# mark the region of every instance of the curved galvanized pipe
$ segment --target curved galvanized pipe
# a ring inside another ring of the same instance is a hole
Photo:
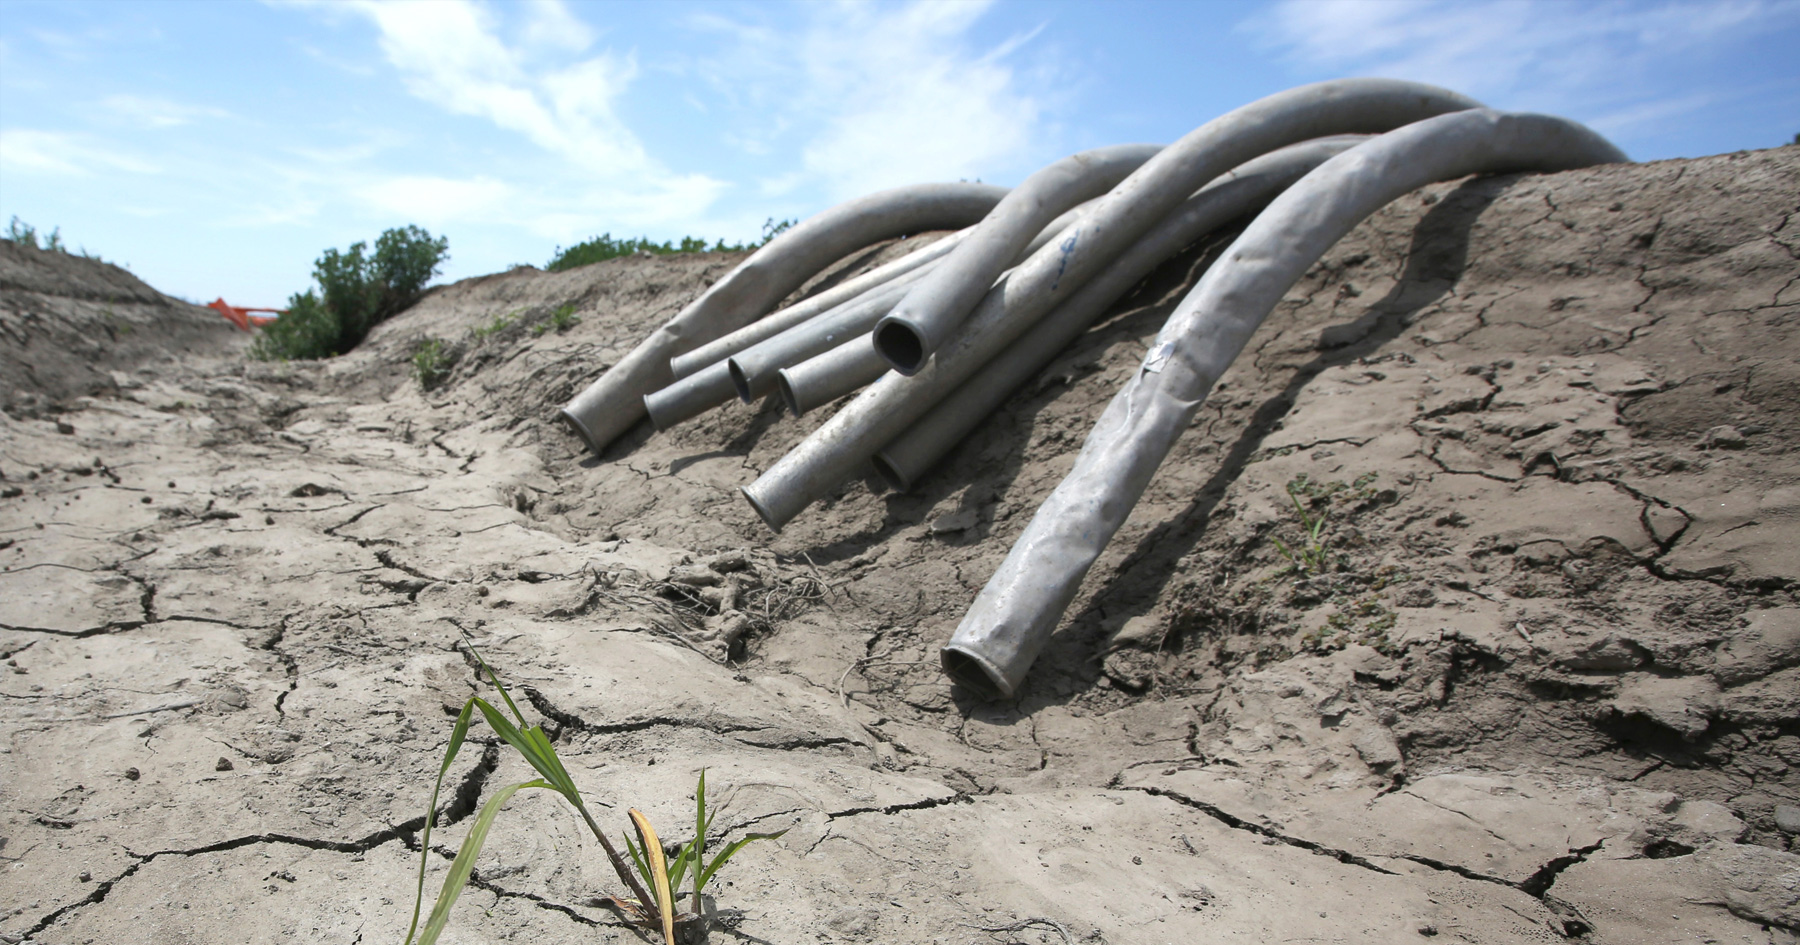
[[[818,294],[779,310],[715,340],[671,359],[670,368],[675,379],[680,380],[710,365],[720,362],[751,345],[787,330],[858,296],[943,257],[964,239],[973,228],[964,228]]]
[[[1382,132],[1428,117],[1479,106],[1462,95],[1422,84],[1380,79],[1350,79],[1304,86],[1269,98],[1208,123],[1165,149],[1096,204],[1075,234],[1030,256],[997,291],[990,291],[957,335],[913,378],[894,375],[880,378],[742,491],[747,500],[771,528],[778,530],[814,500],[849,477],[879,449],[1011,343],[1045,313],[1073,295],[1094,274],[1169,213],[1169,209],[1215,177],[1246,160],[1295,141],[1337,134]]]
[[[985,419],[1013,392],[1064,350],[1101,315],[1151,271],[1207,233],[1254,210],[1331,157],[1369,139],[1365,136],[1339,136],[1295,144],[1248,162],[1204,187],[1100,274],[905,431],[873,456],[875,468],[894,490],[907,491],[951,449]],[[817,398],[827,393],[813,380],[802,396]]]
[[[1625,160],[1614,146],[1579,124],[1550,116],[1504,113],[1483,109],[1421,121],[1352,149],[1325,163],[1274,201],[1226,251],[1225,262],[1210,269],[1172,314],[1137,373],[1113,399],[1084,444],[1071,472],[1040,507],[941,652],[945,673],[978,691],[1013,695],[1091,566],[1135,505],[1154,473],[1209,392],[1285,292],[1323,253],[1368,215],[1397,198],[1431,182],[1484,172],[1560,170]]]
[[[921,271],[894,281],[832,311],[731,356],[729,369],[740,397],[747,403],[777,389],[779,371],[828,352],[851,339],[867,335],[898,303],[952,260],[946,260],[933,266],[929,272]],[[1076,224],[1091,206],[1091,201],[1062,213],[1039,233],[1010,261],[1016,263],[1054,240]],[[868,380],[880,375],[878,370]]]
[[[1039,169],[1009,193],[930,277],[919,284],[879,323],[874,332],[876,349],[903,375],[913,375],[973,309],[1004,270],[1014,264],[1019,253],[1055,216],[1088,200],[1103,195],[1163,149],[1158,145],[1119,145],[1081,152]]]
[[[663,325],[562,408],[560,415],[597,452],[644,416],[642,396],[671,382],[670,358],[714,339],[757,318],[823,268],[855,250],[881,240],[917,232],[969,226],[986,216],[1005,194],[1007,189],[977,183],[917,185],[892,189],[835,206],[800,223],[764,246]]]

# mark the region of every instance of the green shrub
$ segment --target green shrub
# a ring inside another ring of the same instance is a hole
[[[366,254],[367,244],[359,241],[344,252],[328,248],[315,262],[314,275],[322,293],[317,296],[311,290],[291,297],[288,312],[263,331],[251,348],[251,356],[264,360],[314,359],[335,356],[355,348],[376,325],[414,304],[447,255],[447,238],[435,238],[417,225],[386,230],[377,240],[373,254]]]
[[[47,252],[58,252],[97,261],[102,261],[99,256],[88,252],[84,248],[73,252],[60,236],[60,227],[53,228],[40,245],[36,228],[23,222],[15,215],[0,238]]]
[[[776,221],[771,217],[764,223],[762,240],[747,244],[728,244],[722,238],[710,245],[703,239],[690,236],[683,237],[679,243],[669,242],[657,243],[645,237],[630,239],[615,239],[607,233],[567,248],[558,247],[545,269],[552,272],[561,271],[641,252],[658,255],[707,252],[739,252],[757,249],[794,225],[794,220]]]

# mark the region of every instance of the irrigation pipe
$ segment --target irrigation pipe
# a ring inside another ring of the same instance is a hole
[[[767,339],[754,344],[723,361],[713,363],[643,397],[645,408],[657,430],[665,430],[737,397],[749,402],[775,388],[773,371],[819,348],[858,333],[864,333],[902,298],[907,290],[929,269],[921,269],[890,280]],[[751,366],[748,373],[738,365],[747,358]]]
[[[1379,133],[1440,114],[1478,107],[1476,102],[1452,92],[1421,84],[1381,79],[1352,79],[1313,84],[1271,96],[1207,123],[1163,150],[1094,205],[1076,233],[1031,255],[1004,283],[986,295],[960,331],[914,377],[882,376],[742,491],[747,500],[769,526],[777,531],[810,503],[851,476],[881,448],[1061,302],[1205,183],[1247,160],[1295,142],[1338,134]]]
[[[678,380],[712,364],[720,362],[751,345],[789,329],[847,301],[943,257],[964,239],[972,228],[964,228],[880,266],[771,314],[706,344],[670,359],[672,375]]]
[[[597,452],[644,416],[643,396],[673,380],[668,360],[757,319],[817,272],[853,251],[884,239],[930,230],[963,228],[979,221],[998,204],[1007,189],[984,184],[942,183],[896,188],[837,205],[793,227],[757,251],[620,360],[561,409],[561,416]]]
[[[1329,247],[1381,206],[1425,184],[1475,173],[1561,170],[1626,160],[1614,146],[1581,125],[1556,117],[1477,110],[1419,121],[1332,158],[1276,199],[1227,250],[1222,263],[1211,268],[1171,315],[1137,373],[1112,400],[1087,439],[1070,473],[1044,502],[972,606],[941,653],[945,674],[977,691],[1012,697],[1094,562],[1139,499],[1157,469],[1210,391],[1285,292]]]
[[[777,389],[793,415],[797,417],[868,385],[890,370],[890,366],[876,348],[868,334],[862,334],[802,362],[782,368],[777,374]]]
[[[900,278],[830,312],[735,354],[729,360],[729,370],[740,398],[748,403],[778,389],[778,372],[855,340],[862,340],[903,298],[950,261],[946,260],[930,269],[901,279],[915,280],[903,284]],[[1009,261],[1013,265],[1064,234],[1068,228],[1075,226],[1091,203],[1084,203],[1059,215]],[[882,372],[876,371],[861,383],[865,384]]]
[[[1060,213],[1107,192],[1163,149],[1158,145],[1119,145],[1081,152],[1045,166],[1014,188],[930,276],[923,280],[875,328],[875,346],[895,369],[905,375],[914,374],[977,304],[1004,270],[1015,264],[1018,253]]]
[[[1336,136],[1293,145],[1251,161],[1218,178],[1189,199],[1103,272],[1044,319],[874,456],[875,469],[895,490],[908,491],[950,450],[984,420],[1013,392],[1063,351],[1099,317],[1152,270],[1206,234],[1253,211],[1330,158],[1368,139],[1362,136]]]

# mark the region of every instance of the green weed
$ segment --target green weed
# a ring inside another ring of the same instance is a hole
[[[483,341],[503,331],[512,325],[519,315],[519,311],[505,314],[496,314],[489,324],[477,327],[471,330],[471,335],[478,341]]]
[[[455,359],[451,347],[440,339],[428,337],[417,346],[412,357],[412,375],[420,383],[421,387],[427,390],[433,389],[447,377]]]
[[[574,315],[575,307],[572,303],[561,306],[552,312],[548,320],[540,323],[533,328],[533,335],[540,336],[553,330],[559,333],[563,332],[579,323],[580,319]]]
[[[63,241],[60,235],[60,227],[53,228],[40,245],[37,228],[23,222],[16,214],[11,219],[6,230],[0,234],[0,238],[47,252],[56,252],[102,262],[99,256],[82,249],[73,251]]]
[[[632,862],[629,866],[594,819],[542,727],[527,724],[507,690],[466,636],[466,645],[512,715],[511,720],[479,696],[470,697],[456,720],[426,813],[414,914],[406,940],[409,945],[434,945],[447,923],[452,908],[473,873],[474,863],[501,808],[520,790],[543,789],[558,792],[577,812],[600,843],[617,875],[634,898],[608,897],[605,901],[634,923],[660,930],[665,945],[675,945],[675,925],[703,920],[701,894],[707,882],[740,848],[757,839],[774,839],[785,833],[749,834],[731,843],[708,863],[705,859],[707,836],[714,815],[706,806],[704,769],[696,791],[695,838],[680,849],[672,865],[666,858],[661,842],[646,817],[634,808],[627,811],[638,840],[624,837]],[[444,778],[463,744],[476,711],[505,743],[516,749],[541,777],[501,787],[480,809],[451,866],[422,929],[419,924],[427,866],[431,852],[429,839]],[[682,881],[691,875],[693,882],[693,912],[679,913],[673,900]]]

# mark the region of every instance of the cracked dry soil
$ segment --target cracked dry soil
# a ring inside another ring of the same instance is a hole
[[[1800,148],[1435,185],[1391,205],[1348,236],[1291,293],[1219,388],[1097,568],[1016,702],[987,704],[946,685],[934,653],[1063,469],[1161,321],[1230,235],[1203,243],[1163,268],[1004,408],[913,495],[878,494],[858,481],[771,537],[734,492],[821,420],[784,421],[773,404],[731,407],[665,434],[640,430],[596,459],[550,419],[558,405],[735,262],[730,256],[627,258],[556,275],[521,269],[438,288],[343,359],[285,366],[248,362],[232,328],[106,265],[0,244],[0,935],[42,943],[398,942],[406,929],[423,809],[454,712],[475,689],[466,631],[552,732],[574,775],[616,830],[636,805],[677,839],[702,765],[733,829],[789,830],[780,841],[750,845],[717,882],[718,942],[1052,943],[1367,942],[1791,943],[1800,939],[1800,360]],[[597,900],[615,881],[559,800],[522,794],[497,826],[449,941],[633,941]],[[464,752],[447,784],[433,877],[489,789],[526,776],[520,761],[492,747]],[[426,336],[449,341],[455,367],[429,392],[407,376],[410,352]],[[1295,573],[1275,542],[1305,547],[1290,490],[1326,521],[1315,567]],[[840,274],[900,252],[891,246],[844,262]],[[557,331],[549,313],[567,303],[582,321]]]

